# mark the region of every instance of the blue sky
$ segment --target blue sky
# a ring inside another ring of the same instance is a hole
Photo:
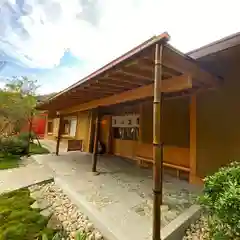
[[[37,79],[40,85],[39,93],[48,93],[62,90],[80,79],[153,35],[158,35],[166,30],[171,36],[171,44],[184,52],[188,51],[233,33],[240,31],[240,16],[238,12],[240,8],[239,0],[210,0],[203,0],[199,1],[185,0],[79,0],[0,0],[0,60],[6,63],[0,73],[0,87],[4,86],[5,79],[14,76],[26,76],[30,78]]]

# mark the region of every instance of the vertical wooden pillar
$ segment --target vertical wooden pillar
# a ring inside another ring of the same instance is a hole
[[[107,154],[111,154],[112,152],[112,148],[113,134],[112,121],[112,117],[110,114],[108,117],[108,138],[107,142],[106,151]]]
[[[46,115],[45,125],[45,129],[44,138],[46,138],[48,134],[48,122],[49,120],[48,119],[49,111]]]
[[[89,128],[88,143],[88,152],[92,153],[93,152],[93,148],[92,145],[93,147],[92,141],[93,143],[93,127],[94,129],[93,119],[94,115],[93,117],[93,111],[89,112]]]
[[[59,153],[59,150],[61,138],[62,126],[62,117],[58,112],[57,116],[59,117],[59,122],[58,133],[57,137],[56,150],[56,154],[58,157]]]
[[[197,107],[197,103],[196,94],[190,96],[190,106],[189,110],[190,114],[190,160],[189,158],[190,164],[190,174],[189,179],[190,183],[196,183],[197,179],[196,178],[196,157],[197,159],[196,152],[196,147],[197,149],[196,143],[197,145],[196,138],[196,116],[197,112],[196,111]]]
[[[143,120],[143,115],[144,111],[143,110],[144,106],[144,102],[141,102],[139,106],[139,137],[138,142],[141,143],[143,142],[143,136],[142,132],[143,126],[143,122],[142,118]]]
[[[95,123],[94,140],[93,150],[92,161],[92,172],[97,172],[96,167],[97,167],[97,163],[98,149],[99,133],[100,118],[99,109],[97,109]]]
[[[153,158],[154,162],[153,173],[154,178],[153,181],[153,193],[154,197],[153,202],[153,240],[161,240],[161,215],[162,193],[162,181],[163,151],[163,147],[161,141],[161,115],[162,95],[161,91],[162,73],[162,66],[163,44],[156,44],[155,53],[155,65],[154,82],[154,86],[153,119]]]
[[[30,153],[30,144],[32,136],[32,131],[33,117],[33,112],[32,109],[30,113],[29,126],[28,140],[27,151],[27,155],[31,154]]]

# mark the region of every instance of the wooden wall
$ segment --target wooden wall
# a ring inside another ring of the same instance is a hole
[[[189,98],[179,98],[177,99],[167,100],[163,102],[162,115],[163,113],[162,124],[162,137],[164,144],[164,161],[170,163],[187,167],[189,167]],[[136,159],[136,155],[144,157],[152,158],[153,154],[153,148],[152,144],[153,138],[153,102],[149,100],[144,102],[140,103],[138,108],[140,113],[140,137],[139,141],[124,140],[116,139],[113,140],[113,154],[133,159]]]
[[[162,129],[162,138],[165,146],[164,149],[164,161],[167,162],[188,167],[189,165],[189,98],[177,98],[179,99],[168,100],[164,101],[162,111],[163,116]],[[110,138],[111,126],[111,115],[106,115],[101,118],[100,129],[100,139],[107,147],[107,152],[111,152],[114,154],[133,159],[135,159],[138,154],[146,155],[146,157],[152,157],[153,123],[153,105],[152,100],[147,100],[147,101],[129,106],[118,108],[116,108],[112,114],[121,115],[127,113],[140,113],[140,137],[139,141],[135,141],[115,139],[111,140]],[[76,139],[82,139],[84,142],[84,151],[90,151],[89,145],[91,145],[91,116],[90,111],[78,112],[78,119],[76,135]],[[57,120],[54,120],[54,130],[58,125]],[[92,121],[94,122],[94,115]],[[112,148],[111,150],[111,144],[112,142]]]
[[[240,95],[239,91],[240,87],[240,72],[237,67],[235,69],[231,69],[224,79],[224,83],[217,90],[205,92],[197,96],[197,174],[199,177],[203,177],[214,172],[221,166],[223,166],[233,160],[240,161]]]
[[[178,98],[170,100],[165,100],[162,105],[162,128],[161,137],[165,145],[168,145],[180,147],[189,147],[189,98],[188,97],[184,98]],[[145,102],[142,107],[143,108],[140,121],[141,127],[141,142],[146,143],[152,143],[153,135],[153,107],[152,102]]]
[[[112,139],[111,132],[111,124],[112,124],[111,120],[111,116],[110,115],[106,115],[102,117],[100,123],[100,140],[106,147],[106,152],[109,153],[111,152],[111,143]]]
[[[84,151],[88,151],[89,147],[89,137],[90,119],[89,121],[90,116],[90,112],[86,111],[87,112],[79,112],[77,116],[78,117],[77,124],[76,137],[74,137],[78,140],[83,140],[83,149]]]

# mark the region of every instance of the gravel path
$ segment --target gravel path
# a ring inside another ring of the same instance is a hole
[[[196,223],[191,225],[189,229],[186,231],[186,235],[183,238],[183,240],[210,240],[209,236],[208,235],[208,230],[207,221],[206,217],[202,216]]]
[[[47,201],[50,211],[53,212],[55,218],[59,221],[69,237],[67,239],[71,240],[75,239],[76,233],[78,232],[87,233],[87,240],[103,240],[102,234],[96,229],[95,229],[93,224],[89,221],[88,217],[83,215],[74,204],[72,204],[68,197],[62,192],[62,190],[57,187],[54,182],[41,185],[36,185],[29,187],[31,193],[31,197],[35,199],[40,203],[39,205],[43,203],[43,200]]]

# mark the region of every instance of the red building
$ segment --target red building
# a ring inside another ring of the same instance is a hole
[[[46,127],[47,113],[46,113],[42,112],[44,113],[39,113],[33,117],[32,126],[32,130],[38,137],[39,138],[44,138],[45,128]],[[22,132],[28,132],[29,130],[29,122],[27,125],[22,128]]]

